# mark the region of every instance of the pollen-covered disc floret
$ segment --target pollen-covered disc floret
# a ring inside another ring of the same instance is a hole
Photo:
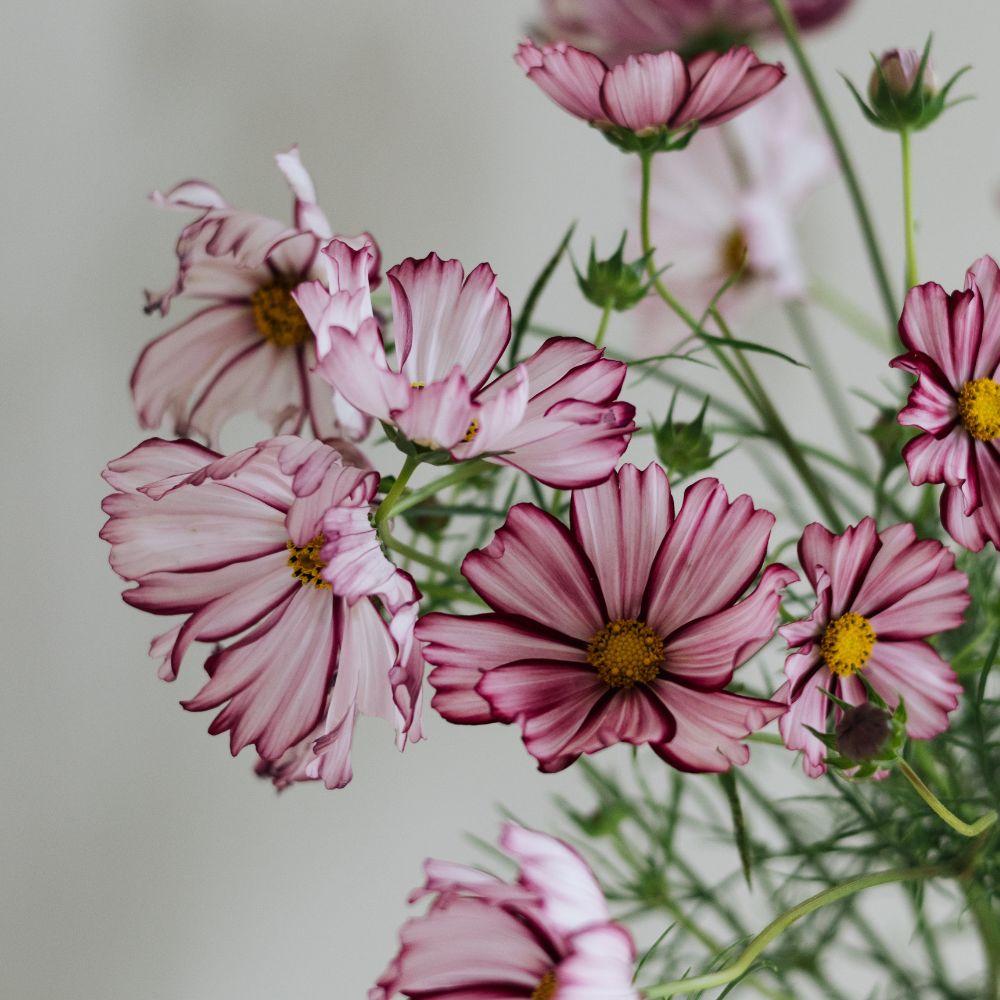
[[[958,411],[961,423],[976,440],[987,441],[1000,437],[1000,384],[991,378],[982,378],[965,382],[958,395]]]
[[[311,585],[319,589],[330,589],[330,584],[322,578],[321,572],[325,565],[320,556],[320,551],[327,541],[322,531],[309,541],[305,546],[297,547],[290,539],[286,544],[289,551],[288,564],[292,571],[292,576],[299,580],[303,586]]]
[[[278,281],[259,288],[250,295],[250,301],[256,326],[263,338],[270,343],[279,347],[299,347],[311,337],[311,330],[303,313],[292,297],[289,283]]]
[[[820,651],[826,666],[834,673],[842,677],[849,677],[864,667],[872,652],[876,639],[876,634],[868,620],[855,612],[847,612],[826,626],[821,640]]]
[[[637,619],[620,619],[610,623],[595,634],[588,645],[587,660],[597,671],[602,680],[610,686],[617,688],[629,688],[637,683],[648,684],[657,677],[664,658],[664,649],[662,640],[652,628]]]
[[[532,994],[531,1000],[550,1000],[555,994],[557,984],[554,972],[550,969],[544,975],[538,986]]]

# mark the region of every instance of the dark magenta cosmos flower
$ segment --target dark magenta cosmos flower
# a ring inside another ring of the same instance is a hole
[[[316,202],[312,183],[295,148],[276,157],[295,197],[293,226],[231,207],[213,186],[197,181],[185,182],[153,200],[168,207],[201,211],[199,218],[184,228],[177,244],[179,267],[176,280],[164,293],[148,294],[146,311],[166,315],[173,298],[182,297],[208,302],[185,321],[153,340],[143,351],[132,374],[132,391],[141,427],[156,430],[165,420],[176,435],[201,434],[213,445],[223,424],[237,413],[255,411],[276,433],[309,431],[319,439],[361,439],[369,430],[369,421],[331,393],[329,387],[311,372],[316,360],[312,334],[291,293],[297,284],[321,276],[320,248],[331,236],[330,224]],[[378,282],[378,253],[372,256],[372,283]],[[350,242],[372,244],[367,234]]]
[[[743,495],[731,502],[716,479],[703,479],[690,486],[676,515],[665,472],[654,464],[642,472],[628,464],[601,485],[572,494],[571,529],[530,503],[515,506],[489,546],[466,556],[461,571],[494,613],[465,617],[447,614],[428,614],[416,626],[436,691],[432,704],[447,720],[462,724],[518,723],[526,746],[544,772],[561,770],[583,755],[617,743],[648,744],[665,760],[684,771],[722,771],[747,761],[750,753],[741,739],[783,713],[782,705],[724,691],[735,671],[773,636],[781,589],[798,577],[783,564],[768,565],[756,587],[747,593],[761,569],[774,517]]]
[[[784,69],[778,64],[762,63],[747,46],[739,46],[722,54],[707,52],[686,63],[677,53],[669,51],[629,56],[623,63],[610,69],[595,54],[561,43],[540,48],[528,41],[520,45],[515,59],[527,74],[549,97],[569,113],[601,128],[618,128],[640,135],[684,130],[696,124],[700,127],[720,125],[770,92],[785,77]]]
[[[805,726],[826,733],[831,712],[836,723],[843,715],[822,692],[827,691],[855,706],[867,701],[867,692],[858,675],[862,674],[889,706],[895,708],[902,696],[907,714],[907,735],[926,740],[945,730],[961,689],[951,668],[925,639],[960,625],[969,600],[967,576],[954,568],[954,555],[937,540],[918,540],[911,524],[897,524],[879,533],[870,517],[837,536],[816,522],[805,529],[799,544],[799,561],[818,598],[811,617],[780,627],[779,632],[795,650],[786,660],[785,671],[788,681],[774,696],[790,706],[778,725],[787,748],[804,751],[804,771],[814,778],[824,773],[826,748]]]
[[[283,436],[225,457],[189,441],[150,440],[110,464],[103,475],[115,490],[102,504],[109,518],[100,535],[111,544],[110,564],[120,576],[138,585],[122,593],[126,603],[155,614],[187,617],[152,643],[151,654],[161,660],[160,677],[173,681],[188,649],[196,641],[219,645],[205,663],[209,681],[183,706],[192,711],[221,709],[209,728],[213,734],[229,731],[233,755],[251,743],[278,782],[320,777],[328,787],[340,787],[351,779],[350,746],[356,713],[384,717],[396,728],[399,746],[419,737],[419,691],[424,666],[411,640],[418,596],[411,579],[383,557],[367,516],[379,481],[376,473],[346,466],[336,451],[318,442]]]
[[[625,364],[602,357],[604,352],[577,338],[550,338],[530,357],[499,377],[491,377],[511,338],[510,308],[489,265],[481,264],[467,275],[459,262],[432,255],[419,261],[407,259],[387,272],[392,298],[395,356],[390,360],[370,302],[368,281],[370,250],[333,241],[326,250],[328,286],[310,282],[294,293],[316,334],[320,375],[361,412],[395,426],[412,443],[449,452],[455,461],[481,457],[513,466],[556,488],[571,488],[604,480],[621,456],[635,427],[633,405],[616,400],[627,372]]]
[[[369,1000],[389,1000],[398,995],[419,1000],[640,1000],[632,981],[635,952],[631,936],[623,927],[611,921],[604,896],[586,862],[571,847],[553,837],[508,823],[503,828],[499,844],[521,866],[518,880],[512,884],[478,870],[454,863],[429,860],[425,863],[426,884],[411,895],[410,901],[433,897],[428,913],[407,922],[401,930],[401,949],[368,995]]]
[[[614,65],[631,55],[668,49],[694,54],[709,49],[725,48],[759,33],[779,31],[768,0],[543,0],[538,31],[546,40],[570,42],[599,54]],[[820,27],[842,12],[851,0],[789,0],[789,8],[801,29]]]
[[[894,359],[890,364],[918,376],[905,408],[899,413],[899,423],[925,431],[906,444],[903,453],[913,484],[942,483],[941,516],[944,527],[960,545],[977,552],[988,542],[1000,549],[1000,285],[1000,269],[992,257],[983,256],[967,270],[965,289],[949,294],[937,283],[928,283],[909,290],[899,325],[899,336],[910,352]]]

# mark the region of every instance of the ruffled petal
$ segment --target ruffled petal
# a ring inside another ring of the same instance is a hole
[[[828,749],[805,727],[811,727],[819,732],[826,732],[828,718],[832,704],[824,691],[835,693],[833,674],[823,666],[817,668],[800,684],[786,683],[773,695],[773,701],[788,703],[788,711],[779,719],[779,731],[786,748],[803,751],[803,767],[807,776],[814,778],[822,776],[826,771],[825,761]]]
[[[683,60],[674,52],[666,51],[657,54],[647,53],[631,56],[623,63],[610,70],[604,78],[600,93],[601,104],[608,118],[615,124],[635,132],[665,127],[688,95],[689,79]]]
[[[877,529],[873,519],[867,516],[856,526],[849,526],[841,535],[835,535],[821,524],[813,523],[805,528],[798,547],[799,560],[808,578],[818,592],[821,571],[825,570],[831,581],[830,616],[836,618],[851,609],[854,598],[860,588],[879,545]]]
[[[780,64],[761,63],[753,51],[745,46],[738,46],[708,61],[707,55],[702,57],[697,67],[690,65],[691,87],[689,95],[674,117],[673,127],[681,127],[696,120],[702,127],[720,124],[763,97],[781,82],[786,73]]]
[[[519,47],[515,60],[531,79],[556,103],[569,113],[590,122],[603,122],[607,119],[600,97],[601,88],[607,69],[603,62],[592,54],[562,43],[547,45],[540,49],[531,42],[524,42]]]
[[[972,378],[995,378],[1000,364],[1000,268],[995,260],[990,256],[983,256],[973,263],[967,271],[966,280],[966,288],[977,287],[983,302],[983,322],[981,339]]]
[[[561,1000],[640,1000],[641,996],[632,983],[635,960],[635,948],[631,937],[623,927],[611,924],[584,929],[571,938],[569,955],[559,964],[556,975],[558,987],[556,996]]]
[[[953,389],[957,390],[967,381],[974,377],[976,357],[980,346],[984,315],[982,298],[976,288],[947,294],[941,286],[933,282],[912,288],[907,294],[899,324],[899,334],[904,344],[912,350],[926,354],[939,366]]]

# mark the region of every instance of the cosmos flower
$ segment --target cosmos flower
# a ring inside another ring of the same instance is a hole
[[[553,837],[508,823],[503,828],[499,845],[521,866],[517,881],[512,884],[478,870],[453,863],[431,860],[425,862],[426,884],[411,895],[410,903],[429,895],[433,901],[425,915],[408,920],[401,930],[401,949],[369,994],[369,1000],[389,1000],[398,995],[415,1000],[582,1000],[639,1000],[640,994],[631,982],[636,950],[627,930],[610,919],[607,903],[589,867],[574,849]]]
[[[894,359],[890,365],[918,376],[899,418],[900,423],[924,431],[907,443],[902,453],[913,484],[942,483],[941,516],[944,527],[956,542],[973,551],[980,551],[988,541],[1000,549],[1000,311],[1000,269],[993,257],[983,256],[967,270],[966,289],[949,294],[937,283],[928,283],[909,290],[899,324],[899,336],[909,352]]]
[[[727,121],[771,91],[785,77],[781,65],[762,63],[747,46],[738,46],[724,53],[707,52],[686,63],[676,52],[647,53],[630,56],[622,64],[610,69],[595,54],[561,43],[540,48],[530,42],[522,43],[514,59],[526,73],[554,102],[573,115],[606,130],[620,129],[638,135],[678,133],[696,124],[703,129]]]
[[[562,41],[577,45],[599,54],[611,64],[620,63],[630,55],[669,49],[691,56],[707,50],[723,50],[763,32],[774,33],[778,31],[768,0],[542,0],[542,12],[537,28],[540,37],[547,41]],[[789,0],[789,8],[802,29],[819,27],[841,13],[851,0]]]
[[[111,544],[110,564],[120,576],[138,585],[122,593],[126,603],[157,615],[186,615],[185,620],[153,641],[150,654],[162,660],[160,677],[172,681],[193,641],[218,644],[205,663],[209,681],[183,706],[192,711],[221,709],[208,730],[214,734],[229,731],[232,754],[253,743],[267,771],[323,780],[328,787],[339,787],[351,780],[350,745],[356,713],[383,717],[396,728],[398,746],[419,737],[418,711],[422,664],[411,638],[418,596],[411,579],[383,557],[367,516],[379,481],[376,473],[345,466],[338,452],[318,442],[283,436],[225,457],[189,441],[150,440],[108,465],[104,475],[115,491],[102,504],[109,518],[100,535]]]
[[[271,426],[273,433],[309,431],[319,439],[362,438],[371,423],[342,401],[332,397],[328,386],[310,372],[316,361],[311,331],[290,293],[295,286],[324,273],[318,250],[331,236],[330,225],[315,200],[315,190],[295,148],[276,157],[295,197],[293,226],[231,207],[213,186],[198,181],[185,182],[153,200],[166,207],[201,211],[199,218],[183,229],[177,245],[179,268],[175,282],[161,294],[147,294],[146,311],[166,315],[173,300],[179,297],[207,302],[190,317],[146,345],[133,371],[131,385],[140,426],[154,430],[165,422],[176,435],[200,434],[213,446],[224,423],[238,413],[254,411]],[[371,281],[378,284],[378,253],[373,255]],[[349,242],[372,244],[367,234]]]
[[[576,338],[552,338],[517,367],[488,382],[511,337],[510,307],[487,263],[466,274],[460,262],[431,255],[419,261],[408,259],[387,272],[392,298],[395,355],[390,365],[379,324],[372,311],[367,282],[369,251],[333,241],[328,248],[329,287],[314,281],[294,293],[316,334],[320,375],[361,412],[393,426],[408,440],[419,447],[449,452],[454,461],[483,457],[519,468],[546,484],[563,489],[604,480],[622,453],[634,428],[634,407],[616,400],[626,374],[626,365],[603,357],[603,352]]]
[[[743,267],[738,281],[727,291],[723,303],[727,313],[749,305],[754,298],[793,300],[806,295],[806,279],[795,232],[796,214],[807,196],[833,173],[834,159],[828,142],[818,130],[808,97],[798,79],[790,79],[770,97],[731,122],[725,131],[711,130],[696,135],[683,156],[654,158],[651,194],[651,236],[659,263],[670,264],[667,280],[673,293],[699,313],[729,278]],[[673,321],[661,303],[650,299],[645,310],[650,331]]]
[[[518,723],[525,745],[544,771],[558,771],[585,754],[619,743],[648,744],[667,762],[688,771],[722,771],[747,761],[750,753],[741,739],[783,713],[782,705],[726,692],[734,672],[773,636],[781,589],[798,577],[780,563],[766,567],[756,587],[747,592],[760,572],[774,518],[744,495],[731,502],[717,480],[703,479],[690,486],[676,515],[665,472],[654,464],[642,472],[628,464],[601,485],[572,494],[571,529],[532,504],[516,504],[489,546],[466,556],[461,572],[493,612],[469,617],[436,613],[425,616],[416,627],[436,692],[432,704],[447,720],[461,724]]]
[[[868,700],[861,674],[892,709],[904,698],[908,736],[928,740],[948,727],[948,714],[957,706],[961,688],[951,668],[926,640],[932,635],[960,626],[969,600],[967,576],[954,568],[954,556],[937,540],[918,540],[911,524],[897,524],[879,533],[870,517],[837,536],[816,522],[805,529],[799,544],[799,561],[818,598],[811,616],[778,629],[794,651],[785,662],[787,682],[773,697],[790,705],[778,725],[787,748],[804,751],[804,769],[813,778],[825,773],[825,747],[805,726],[826,733],[830,715],[839,723],[842,713],[827,697],[824,690],[855,706]]]

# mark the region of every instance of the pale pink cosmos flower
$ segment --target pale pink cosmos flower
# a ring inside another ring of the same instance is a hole
[[[183,707],[193,711],[220,709],[209,732],[229,732],[232,754],[254,744],[266,770],[294,771],[297,779],[319,778],[330,788],[344,785],[351,779],[350,744],[356,714],[384,717],[396,728],[398,747],[419,737],[419,691],[423,665],[411,639],[418,595],[411,579],[383,557],[367,517],[378,485],[378,474],[344,465],[335,449],[287,435],[224,457],[190,441],[149,440],[107,466],[104,476],[115,490],[102,504],[109,518],[100,535],[111,544],[110,564],[120,576],[138,585],[122,594],[129,605],[160,615],[185,615],[186,619],[153,641],[150,654],[161,660],[160,677],[172,681],[193,641],[219,644],[204,664],[210,680]]]
[[[469,617],[438,613],[426,615],[416,626],[436,693],[431,704],[448,720],[459,724],[518,723],[525,745],[544,772],[558,771],[585,755],[617,743],[648,744],[666,761],[684,771],[723,771],[750,758],[743,738],[783,713],[783,705],[725,691],[735,671],[774,635],[781,589],[798,576],[782,564],[768,565],[755,588],[775,518],[742,495],[732,502],[716,479],[703,479],[691,485],[676,516],[666,474],[655,464],[642,471],[628,464],[601,485],[572,493],[571,529],[530,503],[515,506],[489,546],[466,556],[461,572],[493,612]]]
[[[176,297],[206,302],[197,312],[150,343],[141,354],[131,377],[132,392],[141,427],[155,430],[165,422],[178,435],[200,434],[213,446],[224,423],[237,413],[254,411],[278,433],[310,431],[317,439],[362,439],[371,423],[331,393],[328,386],[311,372],[316,356],[310,328],[290,294],[296,285],[324,274],[319,249],[331,236],[331,226],[316,202],[313,184],[294,148],[275,157],[294,195],[294,221],[292,225],[231,207],[214,187],[199,181],[185,182],[153,200],[166,207],[202,212],[198,219],[184,228],[177,244],[179,267],[175,282],[161,294],[147,293],[146,311],[165,315]],[[378,252],[373,254],[371,280],[378,284]],[[368,234],[350,241],[373,245]]]
[[[810,193],[833,174],[834,158],[828,142],[818,130],[808,98],[799,80],[790,79],[770,97],[727,125],[726,136],[717,130],[697,134],[683,156],[654,159],[651,198],[651,235],[658,261],[671,264],[666,280],[679,299],[698,313],[742,266],[739,280],[726,292],[723,304],[727,311],[737,310],[764,296],[787,301],[804,298],[808,286],[795,231],[796,214]],[[652,299],[647,310],[652,330],[674,321]]]
[[[907,734],[916,739],[930,739],[948,727],[948,714],[957,706],[961,688],[952,669],[925,639],[960,625],[969,600],[967,576],[954,568],[954,555],[936,540],[918,540],[911,524],[894,525],[879,533],[870,517],[837,536],[817,522],[806,527],[799,544],[799,561],[818,598],[811,616],[778,629],[793,650],[784,667],[788,681],[773,697],[790,705],[778,725],[787,748],[804,751],[804,770],[811,778],[824,774],[826,748],[806,727],[826,733],[830,716],[838,723],[842,714],[827,697],[824,690],[855,706],[868,700],[861,674],[892,709],[903,699],[907,714]]]
[[[401,949],[368,995],[368,1000],[391,1000],[395,996],[423,1000],[640,1000],[640,993],[631,983],[636,952],[629,931],[611,920],[605,898],[588,865],[575,850],[554,837],[507,823],[500,834],[500,847],[518,863],[521,871],[514,884],[457,863],[429,860],[425,863],[426,884],[410,895],[410,903],[431,896],[428,912],[407,922],[401,930]]]
[[[609,69],[597,55],[560,42],[540,48],[531,42],[522,42],[514,58],[522,69],[553,101],[571,114],[601,128],[616,127],[641,135],[682,130],[697,124],[700,128],[722,124],[773,90],[786,74],[779,64],[762,63],[748,46],[738,46],[724,53],[707,52],[686,63],[677,53],[669,51],[629,56],[624,63]]]
[[[723,48],[761,33],[775,33],[780,30],[774,19],[768,0],[542,0],[542,13],[537,29],[544,40],[569,42],[599,54],[613,64],[621,62],[630,55],[667,49],[693,54],[709,49]],[[819,27],[841,13],[851,0],[790,0],[789,7],[802,30]]]
[[[481,264],[466,276],[461,263],[432,254],[420,261],[409,259],[387,271],[392,300],[395,351],[391,364],[367,293],[371,250],[333,241],[325,252],[329,262],[329,287],[315,281],[294,293],[316,334],[320,374],[356,409],[395,427],[416,445],[449,452],[455,461],[481,457],[520,468],[546,484],[563,489],[604,480],[625,449],[634,428],[634,406],[616,400],[626,374],[626,365],[603,357],[603,352],[576,338],[550,338],[528,359],[489,381],[511,337],[510,306],[488,264]]]
[[[918,376],[905,407],[898,416],[899,423],[924,431],[905,445],[903,455],[913,484],[942,483],[941,516],[944,527],[956,542],[973,551],[980,551],[988,541],[1000,549],[1000,311],[1000,268],[992,257],[983,256],[967,270],[965,290],[949,293],[933,282],[909,290],[899,324],[899,336],[909,352],[894,359],[890,365]]]

